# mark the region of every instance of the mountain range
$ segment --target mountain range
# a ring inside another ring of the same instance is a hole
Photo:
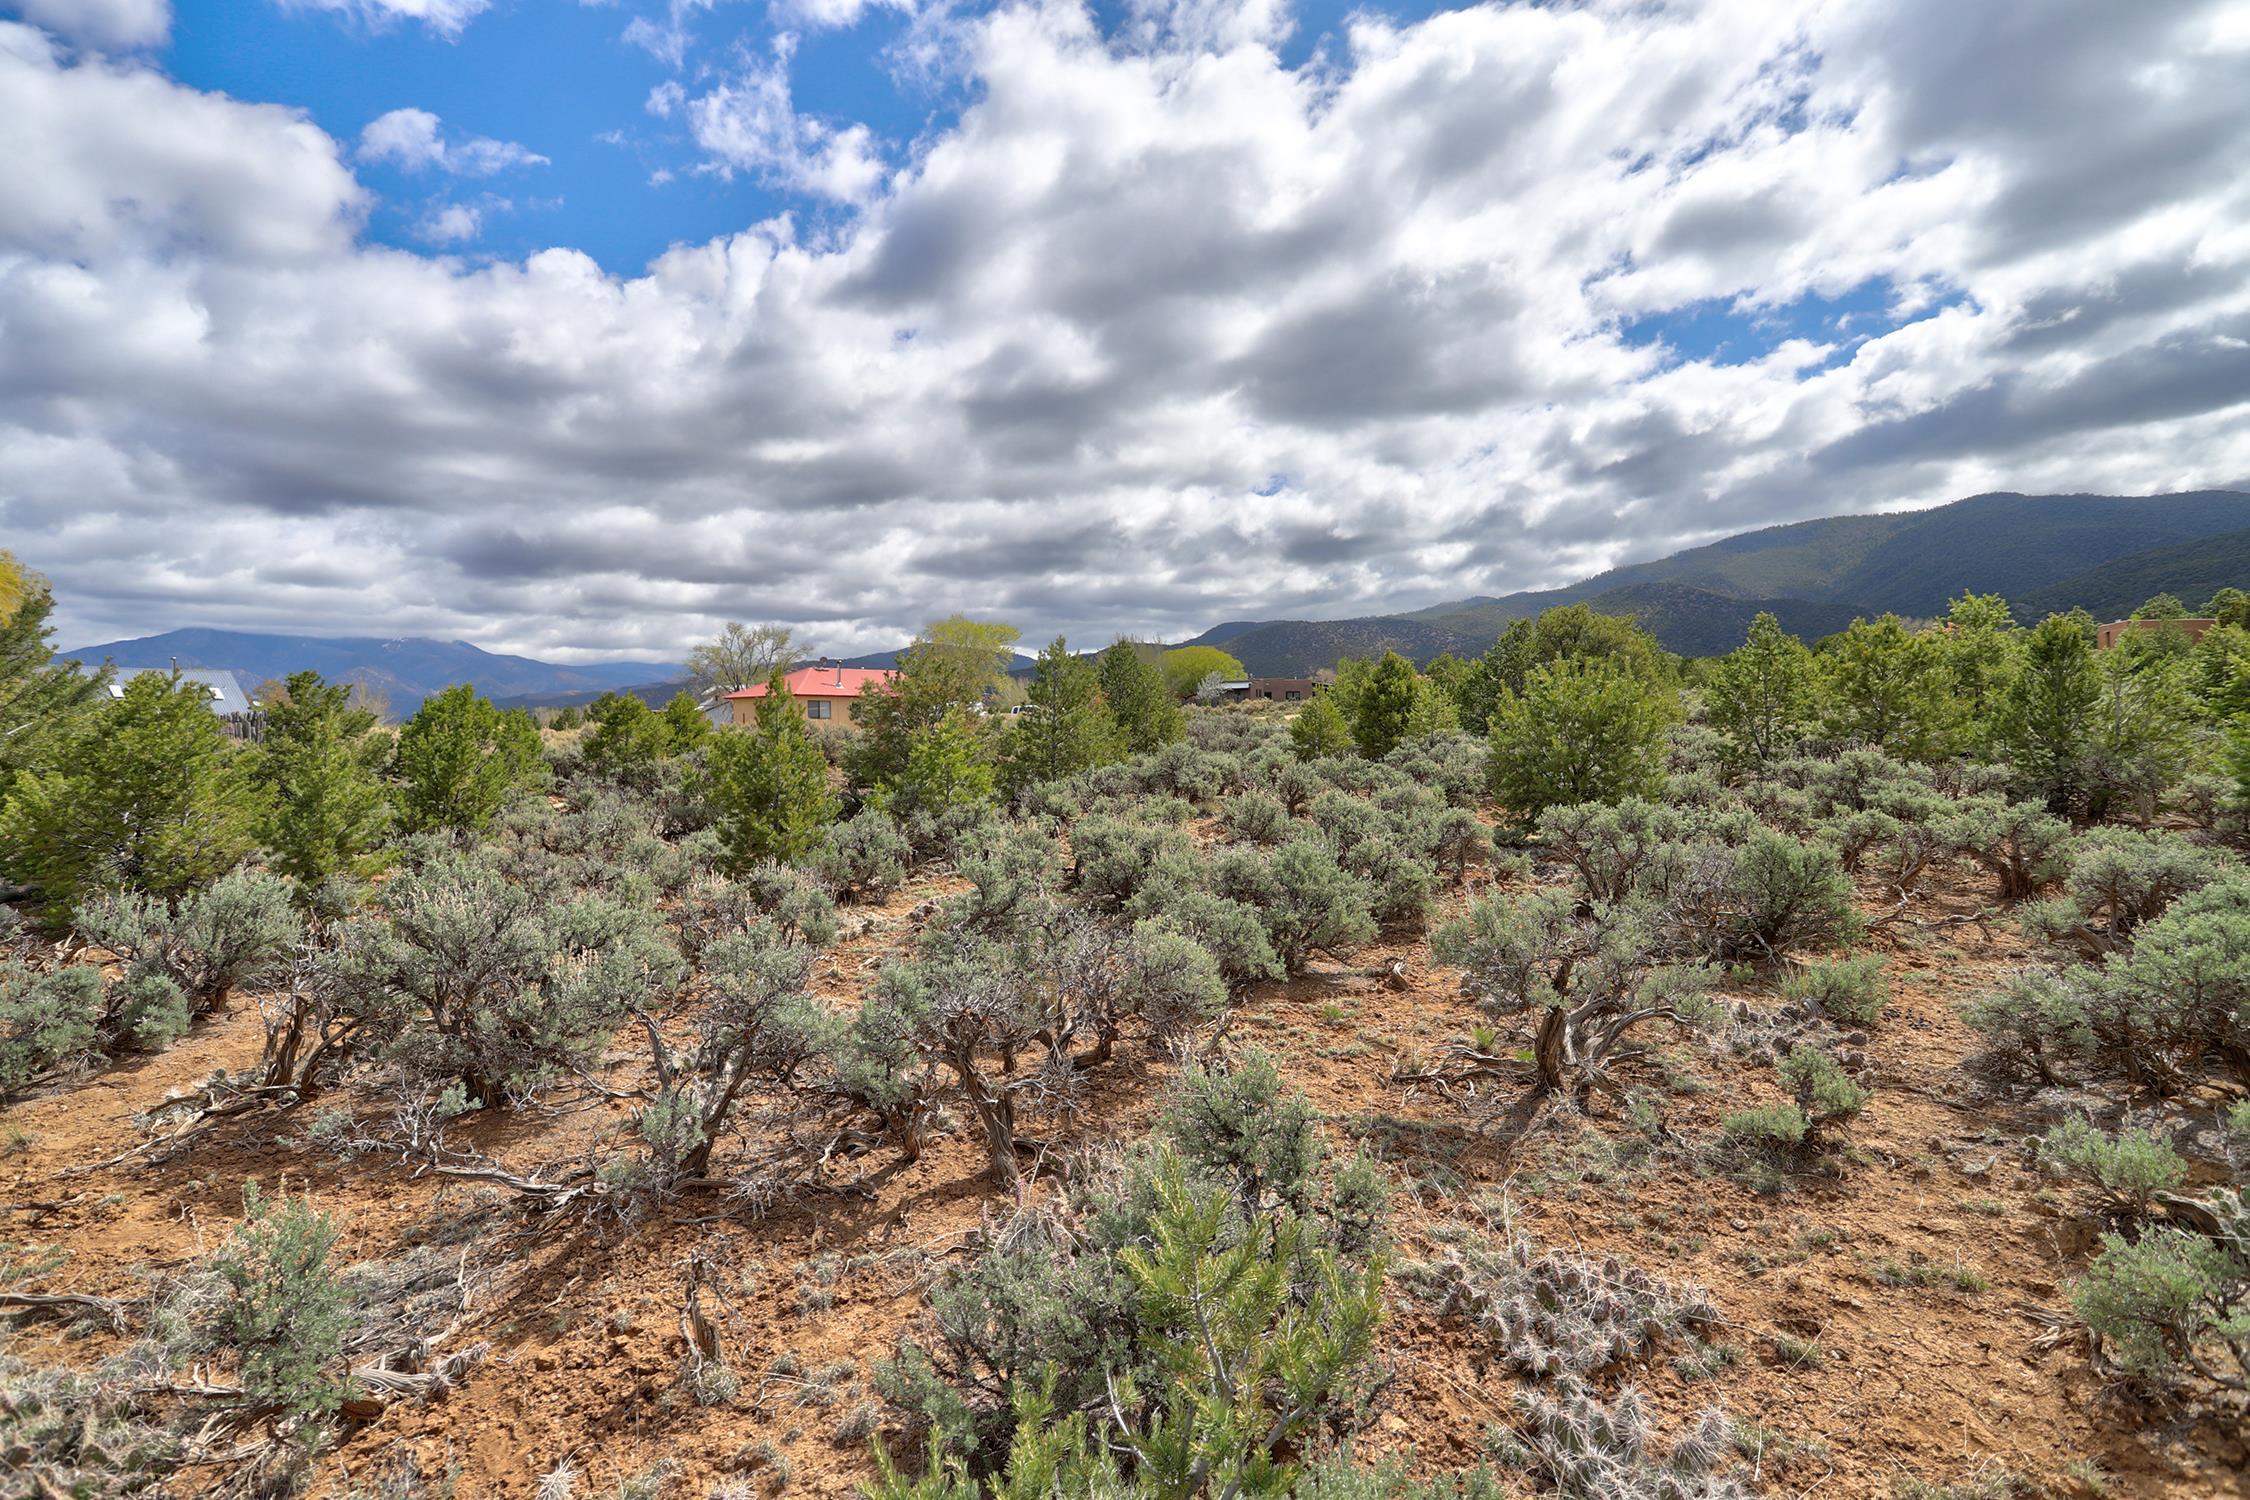
[[[468,643],[416,638],[391,639],[278,635],[210,629],[182,629],[146,637],[95,644],[60,653],[92,665],[106,660],[126,669],[178,667],[223,669],[234,672],[247,688],[303,670],[318,670],[327,680],[357,684],[383,697],[394,715],[410,714],[423,699],[453,684],[467,682],[495,701],[544,704],[586,700],[604,691],[640,688],[661,680],[674,690],[685,674],[681,667],[648,661],[616,661],[561,665],[524,657],[487,652]]]
[[[2023,622],[2082,606],[2101,619],[2119,618],[2156,593],[2171,591],[2193,608],[2223,585],[2250,586],[2250,491],[2211,490],[2149,497],[1984,494],[1922,511],[1827,518],[1766,528],[1606,572],[1562,588],[1469,598],[1409,612],[1327,620],[1229,620],[1182,644],[1219,645],[1259,676],[1304,676],[1350,657],[1394,649],[1423,663],[1441,653],[1480,654],[1509,623],[1570,602],[1636,618],[1669,650],[1694,657],[1731,651],[1761,610],[1808,642],[1842,629],[1858,616],[1936,617],[1963,591],[2002,594]],[[250,685],[306,668],[377,691],[402,716],[442,687],[465,681],[504,706],[566,706],[622,690],[661,704],[684,684],[684,668],[664,663],[625,660],[563,665],[427,639],[332,638],[191,629],[83,647],[64,655],[136,668],[176,665],[233,670]],[[888,667],[899,653],[884,651],[848,659],[846,667]]]
[[[2250,586],[2250,492],[2216,490],[2148,497],[1980,495],[1922,511],[1819,519],[1747,532],[1657,560],[1616,568],[1567,587],[1453,601],[1408,613],[1319,621],[1230,621],[1190,642],[1222,646],[1255,675],[1295,676],[1333,665],[1340,655],[1365,655],[1392,648],[1423,663],[1443,651],[1478,654],[1511,622],[1553,606],[1578,602],[1605,613],[1633,615],[1670,650],[1693,657],[1731,650],[1760,610],[1772,611],[1786,629],[1809,641],[1843,628],[1856,616],[1936,617],[1963,591],[2002,594],[2024,621],[2081,605],[2102,619],[2121,616],[2155,593],[2172,591],[2193,607],[2224,584]]]

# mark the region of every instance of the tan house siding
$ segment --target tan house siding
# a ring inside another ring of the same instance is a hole
[[[2106,650],[2116,645],[2129,631],[2162,629],[2169,626],[2181,629],[2192,642],[2198,640],[2216,625],[2216,620],[2209,618],[2182,618],[2167,620],[2121,620],[2100,625],[2097,630],[2097,648]]]

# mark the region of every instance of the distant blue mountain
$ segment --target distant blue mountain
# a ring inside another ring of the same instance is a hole
[[[332,681],[360,684],[385,697],[394,715],[410,714],[424,698],[457,683],[469,683],[488,698],[521,702],[566,702],[580,694],[678,684],[685,670],[674,664],[643,661],[613,661],[565,665],[485,651],[470,644],[419,638],[383,639],[277,635],[206,629],[182,629],[142,638],[86,645],[61,653],[94,666],[105,659],[124,668],[209,668],[235,671],[247,687],[309,669]]]

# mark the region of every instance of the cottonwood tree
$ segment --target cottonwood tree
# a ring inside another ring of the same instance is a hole
[[[777,672],[785,674],[797,666],[803,655],[793,646],[790,629],[776,624],[753,626],[729,620],[715,639],[692,648],[686,664],[691,682],[699,695],[732,692],[769,679]]]
[[[464,683],[427,698],[400,731],[395,753],[400,821],[409,831],[482,829],[518,790],[537,785],[545,776],[537,725],[521,709],[503,712]]]
[[[956,615],[929,625],[898,657],[896,674],[890,681],[868,681],[853,711],[855,735],[845,762],[856,787],[871,788],[893,783],[904,770],[915,742],[954,709],[974,710],[1005,684],[1020,632],[1013,626]]]

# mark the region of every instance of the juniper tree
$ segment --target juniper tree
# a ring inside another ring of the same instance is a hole
[[[504,713],[463,683],[426,699],[399,732],[395,754],[400,820],[409,831],[482,829],[519,789],[537,785],[545,775],[538,729],[527,713],[517,709]]]
[[[1394,651],[1386,651],[1368,674],[1354,700],[1350,734],[1363,756],[1379,761],[1406,736],[1415,708],[1419,683],[1412,663]]]
[[[1015,716],[1008,734],[1006,780],[1011,793],[1042,781],[1058,780],[1123,757],[1125,740],[1110,707],[1102,695],[1099,675],[1091,663],[1070,653],[1064,638],[1058,637],[1038,658],[1025,712]]]
[[[589,728],[579,743],[588,765],[600,775],[631,785],[646,786],[654,775],[658,762],[672,750],[672,726],[636,694],[609,692],[598,697],[588,710]]]
[[[1715,664],[1705,691],[1711,725],[1726,735],[1734,756],[1757,767],[1796,751],[1813,725],[1816,701],[1813,655],[1793,636],[1783,631],[1773,614],[1761,611],[1753,620],[1743,645]]]
[[[372,711],[352,706],[349,686],[324,682],[317,672],[292,673],[279,700],[268,704],[266,730],[257,773],[272,795],[260,831],[274,869],[293,878],[307,895],[333,877],[370,874],[378,862],[375,855],[390,824],[390,811],[373,759],[380,745],[369,738],[376,721]]]
[[[211,881],[238,863],[253,846],[260,795],[232,753],[201,685],[144,672],[125,685],[117,701],[81,721],[50,757],[50,770],[20,775],[0,808],[0,849],[10,875],[35,887],[57,926],[79,902],[98,890],[127,888],[174,896]]]
[[[1330,693],[1315,694],[1291,722],[1289,734],[1292,747],[1300,760],[1311,760],[1348,753],[1354,747],[1351,732]]]
[[[717,829],[724,851],[722,866],[730,873],[741,873],[766,860],[795,861],[816,847],[841,805],[828,784],[827,763],[779,673],[770,680],[768,693],[757,701],[755,727],[720,735],[708,754],[709,797],[717,813]]]
[[[82,720],[106,698],[114,672],[106,664],[94,672],[79,672],[77,662],[57,660],[51,641],[52,595],[44,579],[21,568],[10,555],[0,552],[7,585],[0,599],[0,797],[5,797],[19,772],[50,769],[50,757],[73,740]]]
[[[1874,747],[1906,759],[1927,759],[1941,752],[1957,719],[1947,685],[1944,660],[1934,637],[1910,632],[1896,616],[1887,614],[1871,622],[1860,618],[1828,643],[1820,659],[1823,730],[1833,739]]]
[[[1096,660],[1101,692],[1123,733],[1129,751],[1138,754],[1151,751],[1185,736],[1185,717],[1166,683],[1162,669],[1134,642],[1122,638],[1103,650]]]
[[[1531,669],[1520,693],[1503,688],[1490,716],[1489,775],[1493,791],[1512,812],[1528,821],[1550,806],[1652,794],[1663,784],[1663,736],[1678,714],[1674,694],[1605,659],[1569,658]]]

